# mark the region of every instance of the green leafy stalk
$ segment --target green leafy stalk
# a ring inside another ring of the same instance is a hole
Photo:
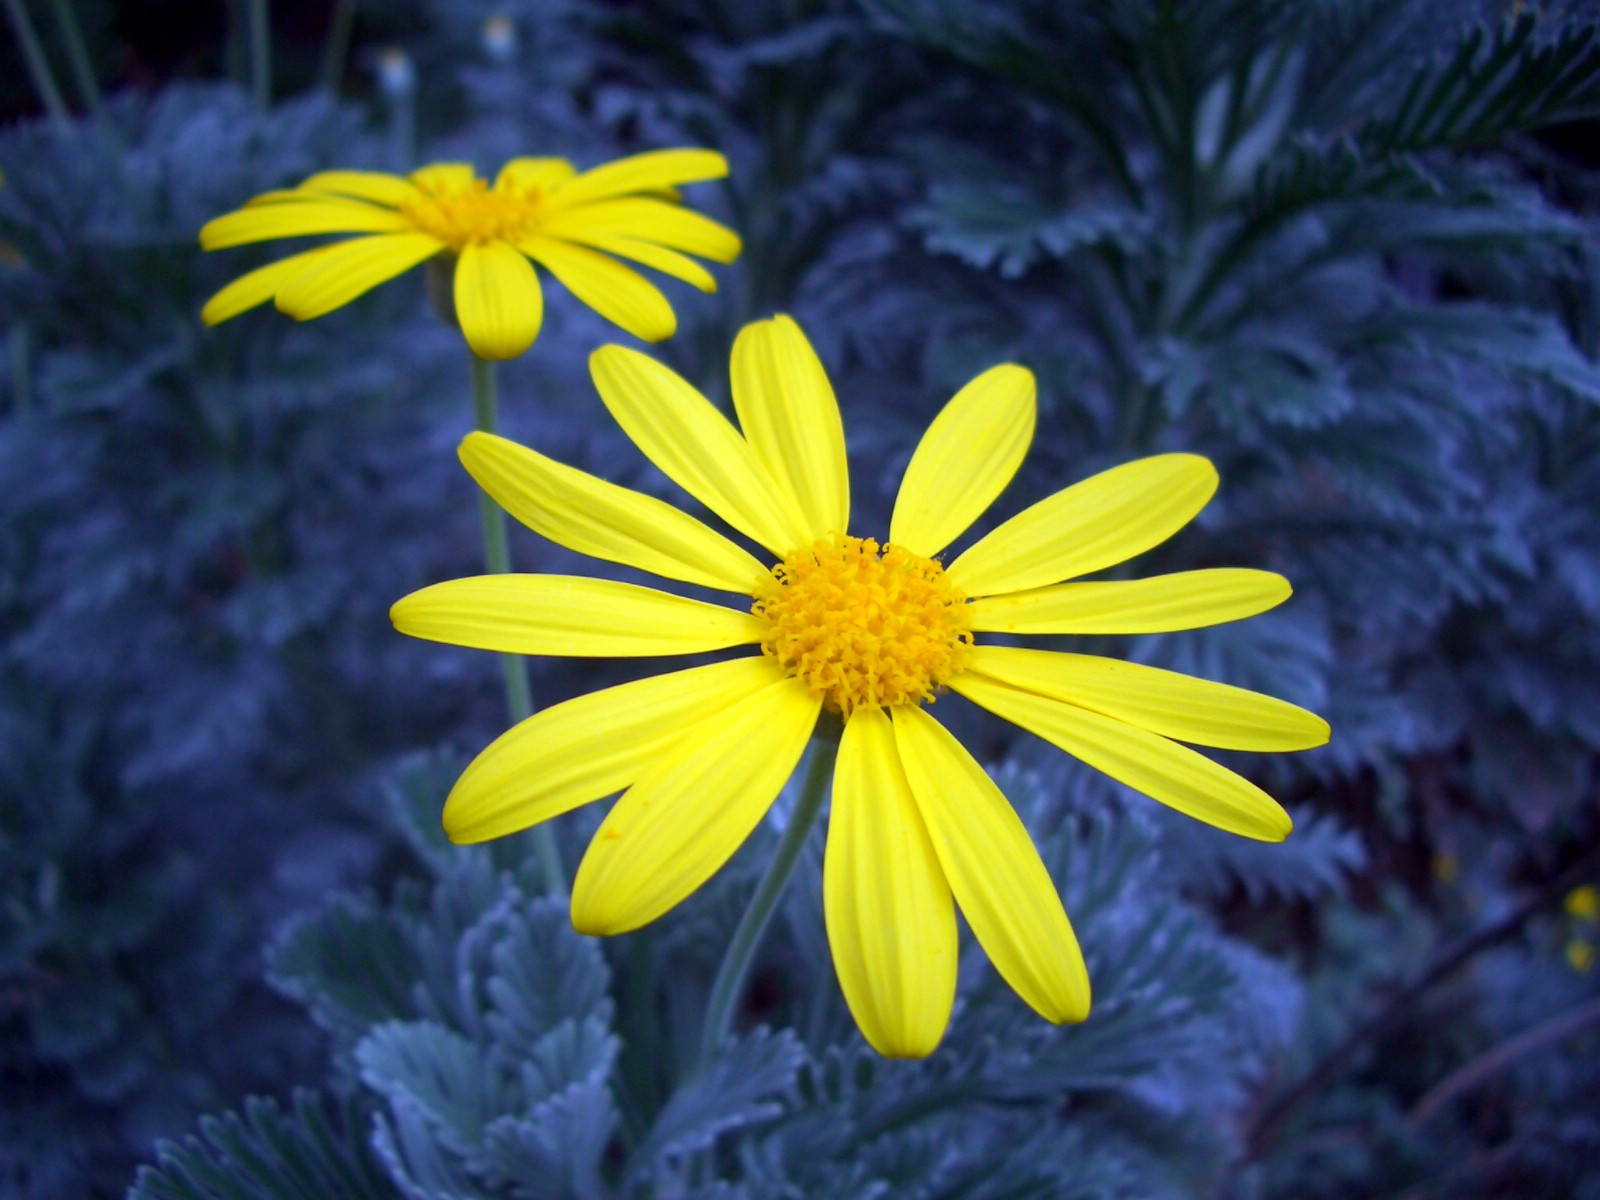
[[[708,1002],[701,1044],[701,1060],[709,1060],[727,1039],[731,1027],[734,1007],[749,971],[755,951],[821,811],[837,752],[837,739],[825,737],[814,738],[811,757],[800,795],[774,855],[735,931],[716,976]]]
[[[70,126],[70,115],[24,6],[22,0],[5,0],[8,15],[18,39],[31,80],[44,108],[58,128],[64,131]]]
[[[480,492],[480,514],[486,566],[491,573],[509,573],[511,569],[505,512],[487,492]],[[526,720],[535,711],[525,658],[512,654],[500,655],[508,713],[513,724]],[[476,428],[484,432],[496,433],[497,390],[493,363],[472,355],[472,386]],[[540,825],[531,830],[547,891],[554,896],[566,892],[566,879],[558,847],[548,826]]]
[[[91,113],[99,113],[102,105],[99,87],[73,7],[70,0],[51,0],[62,41],[75,82],[84,104]]]

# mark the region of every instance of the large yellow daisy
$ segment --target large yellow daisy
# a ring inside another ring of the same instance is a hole
[[[537,262],[586,305],[634,335],[653,343],[673,335],[675,314],[660,289],[616,258],[627,258],[712,293],[716,280],[689,254],[724,263],[736,259],[742,244],[734,232],[678,202],[677,185],[727,176],[724,156],[702,149],[669,149],[624,158],[581,173],[561,158],[516,158],[504,165],[491,186],[467,164],[443,163],[424,167],[405,177],[370,171],[335,170],[313,175],[294,189],[269,192],[207,223],[199,233],[202,248],[212,250],[283,238],[328,234],[363,235],[295,255],[246,274],[214,295],[201,312],[211,326],[274,299],[277,309],[301,321],[322,316],[423,262],[446,254],[454,260],[452,292],[456,317],[472,350],[482,359],[512,359],[533,344],[542,324],[543,302]]]
[[[845,441],[838,407],[823,368],[797,324],[782,316],[744,328],[731,354],[735,426],[680,376],[639,352],[607,345],[590,358],[597,390],[622,429],[669,478],[778,561],[772,566],[667,502],[614,485],[493,435],[468,434],[460,457],[478,483],[526,526],[571,550],[750,599],[727,607],[632,584],[572,576],[506,575],[446,581],[404,597],[391,611],[396,628],[415,637],[506,652],[571,656],[668,656],[750,645],[759,653],[643,679],[560,703],[507,731],[469,765],[445,803],[444,828],[459,843],[503,836],[623,789],[580,864],[571,901],[574,926],[589,934],[620,934],[660,917],[714,874],[755,828],[797,764],[824,708],[842,716],[824,868],[826,926],[844,996],[868,1042],[887,1056],[925,1056],[939,1043],[957,983],[957,904],[1000,974],[1031,1007],[1053,1023],[1083,1020],[1091,1003],[1087,971],[1058,894],[1020,819],[988,775],[927,708],[944,689],[956,692],[1175,809],[1246,837],[1281,841],[1291,829],[1287,813],[1258,787],[1179,742],[1262,752],[1304,749],[1327,741],[1328,724],[1304,709],[1247,690],[1108,658],[993,644],[987,634],[1136,634],[1206,626],[1266,611],[1291,594],[1282,576],[1259,570],[1210,568],[1131,581],[1065,582],[1119,563],[1167,539],[1203,508],[1218,484],[1212,464],[1192,454],[1163,454],[1120,465],[1057,493],[1003,522],[943,566],[939,557],[1001,493],[1021,463],[1035,427],[1035,381],[1022,366],[998,365],[962,388],[932,423],[908,464],[884,543],[850,535]]]

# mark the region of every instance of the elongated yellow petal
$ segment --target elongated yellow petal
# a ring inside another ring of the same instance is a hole
[[[1146,579],[1110,580],[1099,583],[1069,583],[972,601],[967,610],[973,629],[981,633],[1168,633],[1180,629],[1199,629],[1257,615],[1284,603],[1292,592],[1287,579],[1270,571],[1255,571],[1240,567],[1215,567],[1200,571],[1179,571]]]
[[[1023,823],[999,789],[953,735],[917,706],[896,706],[892,711],[895,737],[905,772],[939,861],[962,913],[999,973],[1029,1006],[1052,1023],[1083,1021],[1090,1009],[1090,984],[1082,955],[1055,887]]]
[[[304,197],[300,201],[275,203],[243,208],[210,220],[200,231],[200,245],[207,251],[281,238],[338,233],[399,233],[413,228],[404,216],[392,210],[357,201],[328,197]]]
[[[979,705],[1037,735],[1115,779],[1187,815],[1227,831],[1257,840],[1279,842],[1289,835],[1293,822],[1277,802],[1250,782],[1200,754],[1159,735],[1096,712],[1017,689],[970,671],[951,681],[950,687]]]
[[[495,191],[522,190],[533,188],[545,190],[553,189],[576,176],[575,167],[567,160],[555,157],[518,157],[507,161],[498,173],[495,183]]]
[[[676,318],[667,299],[654,285],[636,272],[611,258],[582,246],[551,237],[535,236],[520,241],[517,247],[549,269],[574,296],[605,318],[645,341],[658,342],[671,336],[676,331]]]
[[[607,197],[674,187],[680,184],[724,178],[728,173],[728,164],[723,155],[715,151],[690,148],[650,151],[614,161],[591,169],[565,183],[556,195],[561,204],[587,202]]]
[[[743,244],[736,233],[708,217],[669,201],[643,197],[629,197],[559,208],[548,215],[543,228],[551,237],[581,239],[586,231],[614,233],[659,244],[718,262],[729,263],[737,258]],[[571,185],[558,193],[558,198],[565,201],[571,189]]]
[[[1103,657],[1006,647],[978,646],[972,653],[969,669],[1019,689],[1076,705],[1180,741],[1219,748],[1252,751],[1295,751],[1326,744],[1331,734],[1327,722],[1305,709],[1267,695],[1150,666]]]
[[[202,308],[201,316],[204,323],[213,326],[271,300],[282,286],[310,268],[331,250],[337,249],[338,245],[321,247],[295,255],[247,273],[218,291]]]
[[[627,258],[690,284],[703,292],[714,293],[717,289],[716,279],[695,260],[662,246],[617,234],[600,231],[584,231],[566,235],[566,240],[609,254]]]
[[[1120,563],[1166,540],[1196,515],[1215,491],[1219,477],[1209,460],[1191,454],[1166,454],[1141,459],[1109,469],[1040,501],[987,534],[952,563],[947,571],[952,583],[971,597],[1019,591],[1054,583]]]
[[[393,208],[397,208],[420,197],[420,192],[414,184],[403,177],[375,171],[335,170],[314,174],[299,185],[301,191],[333,193],[352,197]]]
[[[643,354],[612,344],[595,351],[590,357],[591,373],[604,403],[628,436],[671,479],[728,523],[781,557],[810,541],[809,526],[791,498],[773,482],[749,445],[722,414],[676,373]]]
[[[1030,445],[1036,422],[1036,385],[1031,371],[1013,364],[1002,364],[982,373],[962,388],[937,416],[920,441],[902,480],[890,525],[890,541],[926,558],[936,555],[958,537],[993,503],[1015,475]]]
[[[312,319],[343,306],[366,292],[430,258],[443,249],[442,243],[430,235],[415,233],[367,236],[331,248],[323,258],[281,286],[274,299],[277,309],[299,320]]]
[[[409,179],[421,189],[436,194],[450,194],[472,189],[476,181],[476,172],[470,163],[438,163],[424,166],[410,174]]]
[[[947,1026],[957,985],[958,937],[952,895],[905,776],[891,723],[880,709],[862,709],[852,714],[844,729],[836,768],[824,866],[825,917],[832,956],[846,1001],[865,1038],[881,1055],[898,1058],[923,1058],[937,1048]]]
[[[759,642],[766,624],[751,614],[631,584],[573,576],[509,574],[463,578],[432,585],[402,598],[391,609],[391,620],[399,631],[418,638],[476,648],[532,655],[587,657],[640,657],[694,653]]]
[[[692,516],[665,502],[599,479],[493,434],[473,431],[464,438],[458,454],[473,478],[511,515],[541,535],[579,553],[643,569],[657,575],[749,596],[767,571],[754,557]]]
[[[541,288],[532,264],[518,251],[502,241],[464,246],[456,264],[453,287],[455,311],[463,333],[474,354],[486,360],[503,360],[518,357],[532,345],[542,325],[543,303]]]
[[[732,353],[732,390],[734,405],[745,436],[770,477],[788,491],[808,523],[809,539],[847,533],[850,497],[844,434],[838,405],[823,366],[799,326],[781,313],[775,319],[747,324],[736,339]]]
[[[622,797],[602,822],[577,872],[571,902],[572,923],[580,932],[598,935],[621,934],[653,921],[689,895],[725,863],[758,824],[796,766],[817,719],[821,704],[800,681],[786,678],[707,718],[679,738],[671,755],[640,778]]]
[[[477,756],[451,790],[444,807],[443,822],[447,834],[457,843],[481,842],[521,830],[632,785],[696,724],[741,702],[782,678],[782,670],[766,656],[758,655],[651,677],[581,696],[542,711],[511,728]]]

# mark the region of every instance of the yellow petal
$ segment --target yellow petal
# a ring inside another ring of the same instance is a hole
[[[472,189],[477,179],[474,167],[468,163],[438,163],[425,166],[411,173],[410,180],[420,188],[432,194],[451,194]]]
[[[775,319],[747,324],[738,335],[732,353],[732,390],[734,405],[745,436],[770,477],[787,490],[808,522],[808,540],[847,532],[849,516],[849,488],[844,433],[838,405],[823,366],[799,326],[781,313]]]
[[[280,288],[313,265],[331,250],[338,249],[336,245],[313,249],[267,265],[245,274],[222,289],[207,301],[201,312],[203,323],[213,326],[271,300]]]
[[[844,729],[836,767],[824,865],[825,918],[833,960],[846,1001],[865,1038],[882,1055],[897,1058],[923,1058],[937,1048],[947,1026],[956,990],[958,939],[952,895],[905,776],[890,720],[878,709],[854,711]]]
[[[393,208],[397,208],[420,197],[419,189],[407,179],[386,173],[372,171],[334,170],[314,174],[299,185],[300,191],[327,192],[352,197]]]
[[[631,584],[573,576],[508,574],[464,578],[435,584],[404,597],[391,608],[391,620],[399,631],[418,638],[468,647],[532,655],[587,657],[640,657],[694,653],[759,642],[767,624],[754,615]]]
[[[510,729],[478,755],[453,787],[444,805],[443,824],[448,836],[457,843],[479,842],[513,833],[630,786],[692,727],[740,702],[782,678],[781,668],[763,654],[651,677],[581,696],[541,711]]]
[[[669,201],[642,197],[630,197],[557,209],[549,214],[544,224],[545,231],[553,237],[581,239],[586,232],[614,233],[659,244],[718,262],[730,263],[740,254],[741,240],[733,231],[704,215]],[[565,188],[558,195],[564,202],[571,188]]]
[[[1160,575],[1138,580],[1071,583],[976,600],[967,609],[974,631],[1028,634],[1132,634],[1166,632],[1200,628],[1249,617],[1271,609],[1291,596],[1288,580],[1272,572],[1238,568],[1214,568]]]
[[[502,241],[464,246],[454,271],[454,303],[457,317],[468,344],[478,357],[488,360],[504,360],[518,357],[532,345],[540,330],[543,314],[542,292],[532,264],[518,251]]]
[[[552,189],[573,178],[577,174],[571,163],[565,159],[554,157],[518,157],[507,161],[499,172],[494,185],[496,191],[521,190],[536,188],[542,190]]]
[[[1018,591],[1054,583],[1120,563],[1166,540],[1199,512],[1215,491],[1218,479],[1215,469],[1205,458],[1188,454],[1167,454],[1141,459],[1109,469],[1038,502],[984,536],[949,566],[950,581],[971,597]]]
[[[982,373],[961,389],[936,417],[917,446],[902,481],[890,525],[890,541],[920,555],[932,558],[962,534],[995,500],[1015,475],[1030,445],[1036,422],[1036,388],[1032,372],[1013,364],[1002,364]]]
[[[1305,709],[1267,695],[1150,666],[1103,657],[1006,647],[980,646],[973,649],[969,669],[1016,688],[1085,708],[1178,741],[1226,749],[1253,751],[1295,751],[1326,744],[1331,734],[1327,722]]]
[[[591,373],[604,403],[629,437],[667,476],[736,529],[781,556],[810,542],[809,526],[791,498],[776,485],[747,442],[703,396],[669,368],[636,351],[611,344],[590,355]]]
[[[689,148],[650,151],[614,161],[591,169],[563,184],[556,196],[562,204],[590,201],[606,197],[673,187],[680,184],[723,178],[728,175],[728,164],[723,155],[709,150]]]
[[[1258,840],[1277,842],[1287,838],[1293,823],[1278,803],[1250,782],[1192,750],[1114,718],[1007,686],[970,671],[951,681],[950,687],[979,705],[1037,735],[1124,784],[1190,816],[1227,831]]]
[[[679,739],[670,755],[626,791],[599,827],[578,870],[571,900],[572,923],[580,932],[598,935],[621,934],[653,921],[689,895],[721,867],[759,823],[797,764],[820,710],[820,703],[798,679],[786,678],[703,720]]]
[[[299,320],[312,319],[343,306],[368,291],[434,256],[444,247],[437,239],[427,234],[406,233],[365,237],[331,247],[327,255],[281,287],[275,299],[277,309]]]
[[[705,268],[691,258],[662,246],[617,234],[597,231],[585,231],[580,234],[567,234],[566,239],[605,253],[627,258],[690,284],[703,292],[714,293],[717,289],[716,279]]]
[[[475,480],[510,514],[542,536],[580,553],[645,570],[657,575],[748,596],[768,572],[754,557],[698,520],[664,501],[614,485],[492,434],[472,432],[461,442],[460,458]]]
[[[209,251],[273,239],[334,233],[398,233],[413,229],[406,217],[392,210],[352,200],[302,197],[298,202],[286,202],[247,207],[215,218],[202,227],[199,237],[202,248]]]
[[[667,299],[654,285],[630,268],[596,251],[551,237],[534,236],[524,239],[517,247],[547,268],[576,298],[608,320],[645,341],[658,342],[671,336],[676,331],[676,318]]]
[[[917,706],[897,706],[892,710],[895,738],[907,777],[939,861],[958,905],[998,972],[1029,1006],[1052,1023],[1083,1021],[1090,1009],[1090,985],[1082,955],[1055,887],[1023,823],[999,789],[952,734]]]

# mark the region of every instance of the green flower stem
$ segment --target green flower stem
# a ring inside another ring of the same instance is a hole
[[[98,114],[102,106],[101,94],[79,25],[70,0],[52,0],[56,20],[76,86],[87,109],[92,113]]]
[[[70,115],[22,0],[5,0],[8,15],[17,37],[33,85],[45,110],[58,128],[64,131],[70,126]]]
[[[798,800],[774,854],[730,942],[714,982],[707,1007],[701,1045],[702,1062],[718,1050],[730,1032],[735,1004],[743,989],[757,947],[820,814],[837,754],[837,738],[818,737],[814,740],[811,758]]]
[[[335,0],[325,44],[320,74],[322,85],[331,95],[337,95],[343,79],[356,8],[356,0]]]
[[[249,40],[250,74],[253,98],[258,109],[265,112],[271,105],[271,50],[268,0],[247,0],[249,19]]]
[[[480,491],[480,514],[486,566],[490,573],[509,573],[511,569],[505,512],[488,493]],[[508,712],[513,725],[532,716],[534,708],[526,661],[519,655],[505,654],[500,656]],[[487,433],[496,433],[496,380],[493,363],[472,355],[472,386],[476,428]],[[566,894],[567,884],[558,846],[548,825],[538,825],[531,832],[546,889],[550,895]]]

